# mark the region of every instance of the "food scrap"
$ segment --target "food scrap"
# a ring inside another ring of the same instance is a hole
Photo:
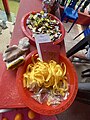
[[[20,40],[18,45],[13,45],[7,48],[3,54],[3,61],[5,61],[7,68],[8,69],[14,69],[18,67],[18,65],[22,64],[22,62],[23,62],[25,58],[24,58],[26,54],[27,50],[28,51],[30,47],[29,39],[26,37],[25,37]]]
[[[48,34],[49,35],[51,40],[54,41],[59,38],[61,37],[62,33],[60,32],[60,28],[59,23],[60,25],[59,21],[55,20],[57,19],[52,19],[52,18],[48,13],[44,13],[44,11],[40,11],[42,12],[39,12],[35,14],[33,14],[31,13],[27,20],[27,23],[26,23],[28,27],[32,32],[33,35],[31,36],[34,38],[36,34],[40,34],[40,33],[44,34]]]
[[[49,105],[56,105],[60,104],[63,100],[67,99],[67,98],[69,94],[69,83],[67,81],[66,70],[66,66],[64,62],[63,64],[63,62],[59,64],[53,60],[50,60],[49,63],[47,63],[37,58],[37,61],[33,61],[33,63],[32,63],[27,66],[26,73],[24,73],[23,82],[24,87],[25,87],[31,91],[32,93],[33,91],[33,93],[32,97],[37,101],[42,104],[42,103],[46,102],[48,106]]]

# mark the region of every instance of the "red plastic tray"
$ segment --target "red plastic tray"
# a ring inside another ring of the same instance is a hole
[[[16,70],[12,71],[11,70],[7,71],[6,68],[5,64],[2,59],[2,54],[0,54],[0,109],[3,108],[22,108],[27,106],[23,103],[23,102],[20,96],[19,96],[16,84]],[[10,40],[10,45],[17,44],[18,44],[18,41],[23,37],[25,37],[25,35],[22,31],[21,26],[20,28],[21,19],[23,16],[25,14],[30,11],[34,11],[35,10],[40,11],[42,8],[41,0],[33,0],[33,2],[32,4],[32,0],[20,0],[20,4],[19,9],[17,16],[16,22],[14,27],[14,31],[13,32],[11,42]],[[65,50],[63,41],[61,45],[60,48],[61,46],[60,52],[65,55]],[[31,49],[31,51],[36,49],[35,48],[35,47],[32,46]]]
[[[21,26],[22,30],[26,36],[30,39],[31,44],[35,46],[35,40],[32,36],[32,32],[30,31],[26,25],[26,22],[28,18],[31,13],[34,14],[38,13],[34,11],[32,12],[30,12],[24,15],[21,21]],[[65,34],[65,30],[63,25],[61,21],[55,16],[49,13],[48,13],[51,17],[51,18],[56,20],[59,21],[60,31],[62,34],[63,35],[52,43],[57,44],[58,44],[62,41],[64,40]]]
[[[28,107],[37,113],[44,115],[53,115],[58,114],[66,110],[73,102],[76,96],[78,88],[78,79],[76,73],[72,64],[65,56],[61,56],[60,54],[60,62],[64,62],[66,64],[67,72],[66,74],[68,82],[69,82],[70,86],[69,94],[68,98],[64,101],[62,101],[60,105],[56,106],[57,107],[48,106],[45,104],[41,104],[36,101],[31,97],[32,93],[33,92],[28,91],[28,89],[24,88],[23,85],[23,74],[25,73],[28,63],[29,65],[32,61],[31,60],[32,54],[34,57],[34,59],[38,58],[34,55],[37,54],[37,51],[34,51],[32,52],[26,57],[25,62],[22,66],[20,66],[17,72],[17,77],[16,77],[18,92],[19,90],[19,94],[21,97],[26,106]]]

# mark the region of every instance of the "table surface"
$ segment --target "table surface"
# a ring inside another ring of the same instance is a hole
[[[0,108],[19,108],[26,107],[22,101],[18,93],[18,92],[16,84],[16,74],[17,70],[6,70],[6,68],[5,64],[2,59],[2,54],[0,54]],[[24,33],[22,32],[20,24],[21,24],[21,20],[23,16],[24,15],[28,12],[33,11],[40,11],[42,8],[41,0],[33,0],[33,3],[32,0],[20,0],[20,4],[17,16],[15,25],[14,30],[12,35],[12,39],[11,40],[10,45],[17,44],[18,44],[18,42],[21,38],[25,37]],[[60,43],[60,50],[61,48],[60,52],[63,54],[65,54],[65,50],[64,41]],[[32,51],[37,48],[34,48],[36,47],[31,46],[31,51]]]

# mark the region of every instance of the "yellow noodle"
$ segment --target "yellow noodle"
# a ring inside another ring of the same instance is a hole
[[[33,64],[29,64],[27,67],[26,72],[24,75],[24,79],[23,77],[24,81],[23,80],[24,87],[26,87],[32,89],[31,87],[34,86],[35,83],[40,89],[40,87],[44,87],[47,88],[52,87],[53,94],[54,93],[58,93],[64,96],[66,91],[68,90],[68,84],[66,80],[67,80],[66,73],[66,65],[64,63],[58,64],[53,60],[52,60],[48,63],[44,62],[40,60],[38,60],[35,64],[34,58],[33,60]]]

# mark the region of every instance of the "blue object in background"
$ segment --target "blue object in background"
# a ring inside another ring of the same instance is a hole
[[[90,33],[90,26],[89,24],[85,30],[84,30],[73,39],[74,40],[80,36],[82,34],[84,34],[85,37],[89,35]]]
[[[84,36],[86,36],[90,34],[90,28],[88,27],[82,32],[84,32]]]
[[[67,19],[66,18],[66,23],[70,20],[68,19],[73,20],[74,20],[74,21],[68,31],[68,34],[76,22],[78,18],[78,10],[83,2],[85,1],[83,0],[81,0],[81,1],[78,6],[79,7],[75,8],[77,2],[75,1],[77,0],[71,0],[68,6],[67,3],[68,0],[66,0],[66,3],[64,7],[64,11],[62,17],[61,16],[61,21],[63,21],[66,17]]]

